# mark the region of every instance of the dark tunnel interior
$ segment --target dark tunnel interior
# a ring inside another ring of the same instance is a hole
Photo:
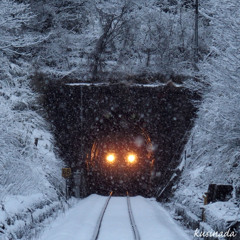
[[[108,84],[52,84],[47,85],[43,97],[43,103],[47,111],[47,117],[54,127],[54,132],[57,145],[67,167],[71,167],[73,172],[84,169],[85,186],[83,187],[87,193],[104,193],[114,189],[117,194],[122,194],[122,191],[129,190],[136,194],[154,195],[154,188],[166,184],[169,180],[173,171],[179,163],[179,158],[187,138],[187,134],[192,126],[196,110],[191,101],[197,98],[195,94],[190,92],[186,89],[169,85],[150,87],[140,85]],[[105,167],[108,152],[116,154],[119,176],[114,172],[114,164]],[[137,156],[136,166],[127,166],[126,156],[132,152]],[[152,179],[156,174],[158,178],[156,182]],[[129,179],[134,174],[135,178]],[[74,180],[71,187],[74,188]],[[123,170],[119,169],[125,165]]]
[[[108,119],[107,124],[103,130],[98,132],[98,135],[95,136],[95,140],[92,147],[90,155],[87,154],[87,168],[89,187],[90,191],[102,194],[106,194],[110,191],[119,194],[125,194],[127,190],[133,194],[142,194],[146,195],[151,187],[151,176],[154,172],[154,163],[153,146],[150,138],[148,134],[140,124],[135,122],[134,118],[130,114],[129,118],[125,118],[123,114],[118,114],[114,117],[110,113],[105,116]]]

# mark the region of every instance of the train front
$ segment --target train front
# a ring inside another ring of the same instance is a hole
[[[154,165],[152,144],[150,138],[143,132],[140,134],[134,134],[127,132],[116,132],[100,138],[93,144],[90,157],[87,163],[88,173],[90,181],[90,189],[94,192],[101,194],[107,194],[112,191],[117,195],[121,195],[126,193],[126,191],[133,195],[139,194],[147,196],[151,190],[151,174],[153,170],[153,163]]]

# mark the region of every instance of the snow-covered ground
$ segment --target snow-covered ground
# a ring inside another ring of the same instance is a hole
[[[67,239],[76,240],[87,240],[92,238],[98,219],[107,197],[96,195],[94,194],[82,200],[71,209],[57,218],[56,220],[46,227],[44,231],[37,240],[69,240]],[[140,236],[141,240],[189,240],[191,239],[172,218],[166,210],[154,199],[148,199],[138,196],[130,198],[133,214]],[[99,235],[99,239],[110,240],[123,240],[134,239],[127,209],[127,201],[126,197],[112,197],[104,215]]]

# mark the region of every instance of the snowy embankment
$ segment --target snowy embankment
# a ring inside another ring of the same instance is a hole
[[[77,240],[82,239],[87,240],[92,238],[98,219],[107,197],[96,195],[92,195],[80,201],[75,206],[64,214],[60,216],[47,227],[38,240],[67,240],[65,239]],[[153,199],[147,199],[139,196],[130,198],[133,215],[141,240],[157,240],[161,239],[168,240],[189,240],[191,239],[171,217],[167,211],[158,203]],[[110,240],[121,240],[125,239],[129,240],[134,238],[129,218],[127,206],[127,197],[112,197],[106,210],[102,223],[99,235],[99,239]]]
[[[240,184],[240,123],[239,98],[240,94],[239,81],[240,72],[239,63],[239,50],[240,28],[239,22],[240,10],[240,5],[239,1],[224,0],[220,2],[216,1],[208,1],[212,8],[212,14],[209,18],[212,29],[212,47],[211,51],[212,57],[198,64],[202,77],[208,86],[208,90],[203,92],[203,99],[199,109],[198,115],[193,128],[188,142],[185,147],[182,158],[182,162],[179,168],[182,172],[180,180],[175,187],[176,191],[172,201],[178,204],[177,211],[185,212],[189,216],[194,213],[196,219],[205,220],[214,230],[221,231],[225,230],[233,224],[240,230],[240,198],[239,194]],[[229,185],[233,187],[231,199],[226,202],[220,202],[211,203],[205,206],[203,204],[203,194],[207,192],[209,184],[225,185]],[[203,214],[202,207],[206,209]],[[240,239],[240,232],[237,239]]]
[[[31,230],[36,231],[39,222],[43,221],[47,217],[53,214],[61,205],[62,194],[64,187],[64,183],[61,177],[61,169],[63,163],[54,150],[54,141],[48,125],[40,114],[42,111],[37,101],[37,95],[30,89],[30,75],[33,71],[32,62],[35,53],[34,48],[44,41],[47,37],[36,33],[30,25],[35,17],[31,10],[30,6],[22,1],[2,0],[0,3],[0,32],[1,36],[0,47],[0,62],[1,66],[0,73],[0,239],[9,239],[13,240],[18,239],[23,236],[27,239],[31,239]]]
[[[68,207],[65,202],[61,202],[55,199],[50,199],[44,195],[39,193],[27,196],[22,196],[10,195],[6,197],[5,201],[1,203],[0,218],[0,240],[17,239],[33,239],[36,234],[44,227],[44,225],[52,220],[57,216],[59,212],[62,212],[65,207]]]
[[[0,239],[30,239],[31,234],[34,234],[40,224],[44,219],[55,215],[55,211],[63,207],[64,196],[63,196],[64,182],[61,177],[61,168],[63,164],[61,160],[55,153],[53,145],[54,141],[47,124],[41,116],[37,112],[39,106],[36,101],[36,97],[29,87],[27,81],[27,74],[23,70],[28,68],[24,65],[11,64],[11,72],[13,79],[0,82]]]

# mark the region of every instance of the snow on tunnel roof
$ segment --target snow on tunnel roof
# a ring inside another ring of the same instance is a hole
[[[72,86],[107,86],[112,85],[125,84],[126,86],[135,87],[157,87],[171,85],[175,87],[183,87],[181,86],[183,85],[174,83],[171,81],[166,82],[168,83],[156,83],[144,84],[140,84],[136,83],[130,84],[122,82],[116,84],[116,83],[114,84],[102,82],[103,83],[91,83],[87,82],[75,83],[68,83],[65,85]]]

